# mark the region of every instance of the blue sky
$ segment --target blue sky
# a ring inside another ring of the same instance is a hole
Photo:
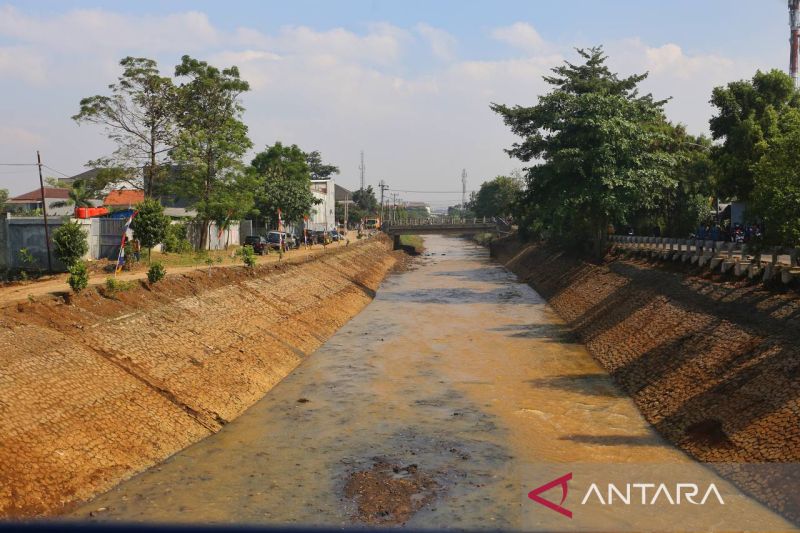
[[[237,64],[254,89],[244,97],[245,119],[257,148],[281,140],[319,151],[343,170],[338,180],[347,187],[357,184],[358,151],[366,150],[368,182],[384,179],[395,189],[417,190],[459,189],[461,168],[468,169],[470,190],[486,179],[521,166],[502,152],[514,139],[487,107],[490,101],[531,105],[546,88],[540,77],[564,59],[574,59],[573,46],[605,45],[612,67],[625,74],[650,70],[645,88],[660,97],[674,96],[666,109],[673,120],[685,123],[694,133],[705,133],[711,110],[707,102],[713,86],[752,75],[756,69],[785,68],[788,60],[788,19],[785,0],[697,1],[596,0],[592,1],[317,1],[267,2],[220,1],[123,2],[45,1],[4,3],[0,2],[0,162],[28,161],[39,148],[49,165],[69,174],[80,171],[85,161],[107,154],[111,148],[97,128],[75,125],[70,119],[81,97],[101,92],[120,72],[115,63],[127,54],[154,57],[168,74],[184,52],[222,66]],[[0,185],[17,194],[33,188],[33,177],[0,168]],[[459,195],[436,197],[438,204],[454,203]],[[410,200],[422,195],[404,194]]]

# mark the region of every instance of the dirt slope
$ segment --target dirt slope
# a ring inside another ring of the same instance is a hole
[[[151,288],[139,281],[133,289],[112,295],[96,289],[87,290],[68,304],[58,299],[15,305],[0,312],[0,516],[27,516],[57,513],[69,505],[103,491],[217,430],[254,403],[370,301],[376,288],[396,260],[387,241],[377,239],[340,248],[302,263],[260,267],[252,272],[240,267],[190,272],[172,276]]]

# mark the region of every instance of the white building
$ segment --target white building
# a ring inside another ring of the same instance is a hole
[[[309,220],[308,229],[314,231],[326,231],[336,229],[335,204],[335,183],[333,178],[321,180],[311,180],[311,184],[310,189],[315,198],[321,200],[321,203],[314,205]]]

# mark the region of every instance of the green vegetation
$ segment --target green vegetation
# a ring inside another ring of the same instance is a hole
[[[754,189],[751,196],[752,213],[762,221],[765,227],[764,244],[775,245],[796,244],[800,243],[800,111],[792,109],[781,123],[781,129],[768,144],[762,157],[753,167],[755,179]]]
[[[472,194],[468,209],[473,212],[475,217],[508,217],[512,215],[517,207],[523,191],[523,180],[519,177],[498,176],[492,180],[482,183],[478,192]]]
[[[89,274],[87,266],[84,261],[76,261],[68,268],[69,275],[67,281],[73,292],[78,293],[88,286],[89,278]]]
[[[170,219],[164,213],[163,207],[159,201],[151,198],[147,198],[136,206],[136,215],[133,219],[131,226],[135,238],[139,240],[142,246],[148,249],[148,262],[151,258],[151,252],[153,247],[164,241],[167,233],[167,229],[170,225]]]
[[[408,248],[412,248],[418,254],[424,252],[424,241],[422,237],[417,235],[400,235],[400,242],[401,246]]]
[[[507,213],[513,216],[522,234],[594,251],[598,257],[605,252],[607,232],[629,227],[638,233],[685,237],[703,224],[714,224],[714,201],[747,201],[746,221],[763,225],[763,243],[797,246],[800,242],[800,161],[796,147],[800,144],[800,93],[786,74],[776,70],[767,73],[757,72],[752,80],[733,82],[715,89],[710,100],[718,111],[709,123],[716,145],[710,139],[689,135],[683,126],[670,123],[663,112],[664,101],[637,91],[646,74],[622,78],[608,69],[602,48],[579,50],[581,64],[566,63],[553,69],[553,75],[544,79],[553,88],[532,107],[491,105],[513,132],[522,138],[506,152],[530,165],[524,176],[524,186],[516,191],[510,179],[498,177],[484,184],[467,207],[478,216]]]
[[[131,289],[134,285],[134,283],[130,281],[123,280],[112,277],[107,277],[105,284],[105,291],[106,295],[113,297],[116,293],[127,291]]]
[[[220,69],[185,55],[175,70],[175,75],[186,81],[176,88],[175,113],[178,129],[171,155],[174,162],[183,168],[175,184],[175,190],[192,199],[201,227],[200,249],[206,248],[210,222],[215,221],[224,225],[225,221],[240,219],[251,210],[253,204],[252,185],[242,168],[241,157],[253,146],[247,134],[248,129],[241,119],[244,110],[238,97],[249,90],[249,84],[240,78],[238,67]]]
[[[279,141],[255,156],[251,163],[251,171],[256,177],[258,192],[256,199],[256,207],[259,213],[259,218],[265,222],[268,227],[276,228],[279,208],[284,221],[297,221],[309,214],[314,205],[319,203],[310,190],[312,170],[308,163],[310,155],[303,152],[297,145],[285,146]],[[323,165],[318,152],[312,152],[316,172],[332,172],[336,168]]]
[[[88,246],[87,237],[80,224],[76,222],[68,222],[57,228],[53,233],[54,255],[69,269],[79,261],[88,251]]]
[[[255,267],[256,263],[256,259],[253,247],[249,245],[245,245],[238,250],[237,253],[247,267],[251,268]]]
[[[192,247],[187,237],[187,225],[178,223],[179,224],[171,224],[167,227],[163,242],[163,251],[166,253],[173,253],[182,254],[190,252]]]
[[[168,149],[174,143],[176,111],[176,97],[175,88],[170,78],[161,76],[156,61],[145,58],[125,57],[120,62],[124,73],[110,87],[111,95],[95,95],[81,100],[79,113],[72,117],[77,123],[88,123],[102,126],[117,148],[111,156],[88,162],[90,166],[101,170],[86,186],[91,191],[101,191],[109,186],[122,184],[128,187],[141,187],[136,180],[140,169],[144,169],[144,181],[143,188],[148,198],[159,192],[159,186],[166,174],[166,160]]]
[[[0,213],[4,213],[9,196],[8,190],[6,189],[0,189]]]
[[[150,284],[154,284],[160,281],[164,278],[166,274],[166,270],[162,263],[158,262],[154,262],[149,268],[147,274],[147,278]]]
[[[41,268],[38,262],[31,252],[26,248],[21,248],[17,253],[17,258],[22,266],[19,272],[19,276],[23,281],[28,279],[29,275],[28,272],[34,272],[35,276],[41,275]]]

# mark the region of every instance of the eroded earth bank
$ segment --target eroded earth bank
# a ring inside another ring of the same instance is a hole
[[[397,260],[386,240],[375,239],[348,246],[330,247],[328,252],[305,262],[247,269],[243,267],[215,268],[171,276],[151,288],[142,285],[116,294],[104,294],[92,288],[72,298],[71,305],[58,298],[19,304],[0,310],[0,515],[8,518],[56,514],[159,462],[179,450],[218,431],[252,405],[370,301],[381,281]]]
[[[633,401],[617,386],[541,296],[498,263],[491,261],[487,250],[459,238],[425,237],[426,252],[409,270],[387,277],[373,301],[252,407],[221,430],[72,512],[77,519],[165,522],[307,524],[336,526],[404,524],[416,528],[446,528],[529,529],[530,512],[545,531],[564,525],[562,516],[525,498],[528,491],[551,478],[528,477],[531,465],[587,462],[630,465],[654,463],[696,466],[686,455],[661,439],[641,416]],[[774,514],[751,500],[735,524],[745,529],[774,524]],[[612,530],[667,529],[676,527],[675,511],[665,523],[613,524]],[[261,311],[251,306],[231,317],[239,328]],[[592,522],[597,530],[606,524]]]

